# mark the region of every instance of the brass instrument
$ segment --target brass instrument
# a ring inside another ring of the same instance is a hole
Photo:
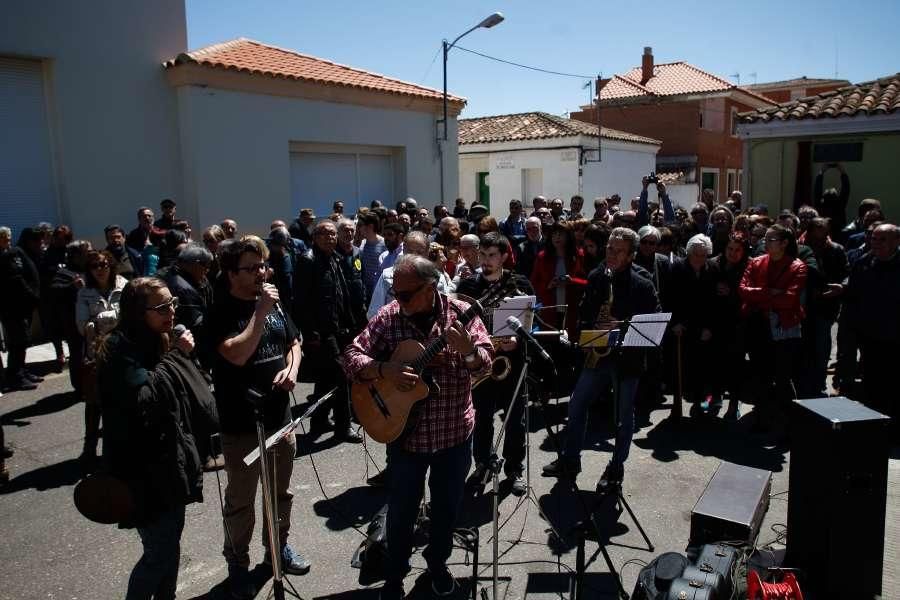
[[[502,381],[509,375],[512,369],[512,364],[510,359],[506,356],[498,356],[496,354],[492,363],[490,372],[473,379],[472,384],[472,389],[474,389],[479,385],[489,378],[495,381]],[[491,341],[495,351],[498,349],[500,343],[510,338],[502,337],[492,337]]]
[[[596,344],[587,348],[587,354],[585,364],[585,368],[596,368],[600,360],[608,356],[611,352],[614,346],[610,337],[616,323],[612,317],[611,310],[614,299],[613,280],[612,273],[607,269],[606,274],[608,278],[609,286],[608,298],[599,309],[595,324],[596,331],[590,332],[596,341],[603,340],[606,344]]]

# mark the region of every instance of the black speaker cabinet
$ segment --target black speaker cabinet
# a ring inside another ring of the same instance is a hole
[[[889,448],[889,418],[847,398],[834,397],[795,401],[791,414],[792,449],[790,458],[787,555],[783,566],[798,568],[804,594],[814,600],[858,598],[872,598],[881,593]]]

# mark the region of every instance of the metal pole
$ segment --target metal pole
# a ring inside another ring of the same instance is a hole
[[[443,94],[442,98],[443,102],[443,140],[447,142],[448,138],[447,126],[448,120],[448,103],[447,80],[447,66],[449,47],[447,41],[443,40],[442,44],[443,52]]]

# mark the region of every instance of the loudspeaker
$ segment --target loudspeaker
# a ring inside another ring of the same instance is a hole
[[[790,462],[787,549],[784,567],[798,568],[804,593],[815,599],[871,598],[881,593],[889,448],[889,418],[847,398],[834,397],[795,401],[791,409],[791,428],[792,444]]]

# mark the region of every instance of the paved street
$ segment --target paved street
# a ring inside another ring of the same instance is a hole
[[[7,439],[17,452],[8,463],[13,479],[0,495],[0,598],[94,599],[121,598],[132,566],[141,553],[137,533],[92,523],[79,516],[72,502],[72,490],[79,477],[76,459],[81,450],[83,405],[74,402],[65,374],[50,374],[37,392],[7,394],[0,399],[0,409]],[[683,551],[688,536],[690,511],[721,459],[773,470],[772,500],[760,537],[760,544],[776,539],[770,526],[786,522],[788,455],[749,433],[746,419],[736,424],[683,422],[677,431],[663,422],[668,406],[653,413],[653,424],[639,432],[628,462],[625,487],[628,500],[656,546],[654,554],[646,551],[641,537],[626,514],[608,523],[609,551],[616,568],[622,571],[625,587],[630,593],[640,567],[632,559],[646,561],[662,551]],[[294,495],[292,542],[314,562],[310,575],[292,580],[303,597],[377,598],[375,591],[358,584],[359,571],[350,568],[350,558],[362,538],[353,527],[363,528],[385,500],[382,492],[366,487],[364,481],[374,468],[362,445],[333,445],[327,435],[315,441],[300,437],[301,456],[296,460],[292,484]],[[551,597],[568,591],[568,570],[576,564],[572,542],[548,544],[548,525],[526,501],[500,531],[501,575],[512,577],[507,598]],[[223,537],[216,477],[210,473],[205,480],[205,504],[190,505],[183,540],[179,598],[220,597],[226,572],[221,550]],[[581,512],[579,503],[553,480],[540,477],[540,467],[552,459],[545,432],[535,409],[531,430],[532,483],[537,497],[553,524],[566,533]],[[900,598],[896,563],[888,559],[897,553],[900,466],[896,449],[891,464],[885,598]],[[490,559],[490,494],[467,505],[465,524],[481,527],[481,561]],[[611,448],[605,436],[592,437],[579,484],[591,491]],[[589,571],[587,596],[610,597],[611,583],[596,544],[588,541]],[[471,573],[464,551],[458,550],[453,554],[454,573],[463,578]],[[518,500],[502,488],[501,521],[509,517]],[[30,350],[29,362],[49,369],[45,347]],[[384,449],[373,442],[367,446],[378,466],[383,466]],[[549,420],[555,425],[564,415],[564,403],[547,411]],[[255,545],[252,559],[262,561],[262,546]],[[595,494],[584,492],[584,500],[593,504]],[[304,386],[296,398],[303,400],[309,390]],[[416,554],[413,564],[423,567],[425,562]],[[419,572],[415,570],[407,586],[408,591]],[[490,575],[489,564],[484,564],[483,575]],[[311,457],[321,479],[320,489]]]

